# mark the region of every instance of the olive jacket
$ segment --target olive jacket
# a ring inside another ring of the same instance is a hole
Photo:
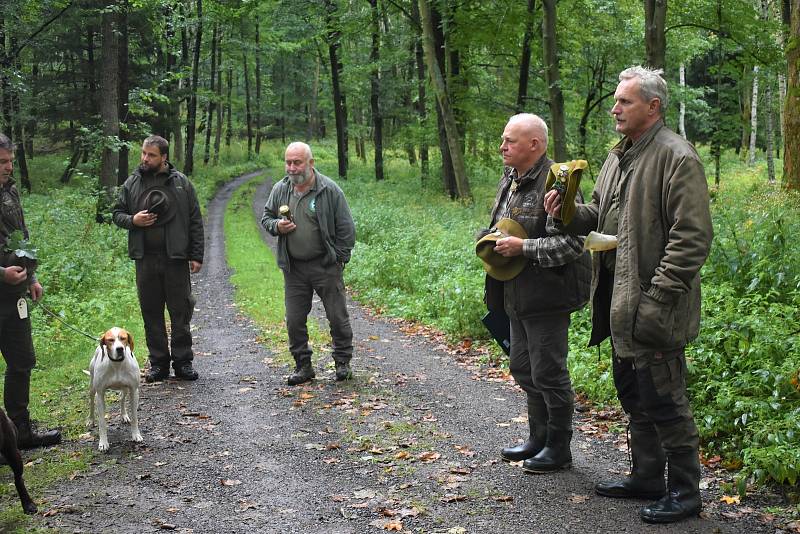
[[[709,253],[713,235],[707,183],[702,163],[693,146],[659,122],[632,144],[625,138],[611,150],[601,170],[589,204],[579,204],[567,231],[580,235],[602,227],[613,195],[618,194],[618,243],[610,306],[599,305],[600,254],[593,254],[592,299],[592,334],[590,345],[597,345],[610,334],[616,354],[623,358],[632,358],[654,352],[681,348],[698,336],[700,317],[700,270]]]

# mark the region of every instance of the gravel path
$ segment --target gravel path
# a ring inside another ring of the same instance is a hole
[[[316,381],[306,387],[288,388],[284,382],[288,369],[273,362],[270,352],[256,342],[258,331],[234,306],[224,252],[223,215],[229,196],[252,175],[246,175],[224,186],[208,207],[206,262],[202,272],[192,278],[198,306],[193,321],[199,381],[143,384],[140,420],[144,444],[131,443],[128,428],[118,422],[118,405],[113,403],[110,430],[111,452],[99,455],[90,470],[38,497],[45,526],[64,532],[140,533],[167,530],[203,533],[357,533],[397,531],[452,533],[561,532],[773,532],[751,514],[740,517],[718,503],[719,492],[706,490],[707,510],[701,518],[670,527],[645,527],[636,517],[641,502],[603,499],[592,494],[593,482],[624,471],[627,463],[618,438],[603,431],[605,423],[579,416],[573,447],[574,468],[549,476],[525,475],[519,467],[498,462],[498,449],[525,434],[523,394],[503,379],[490,379],[422,336],[405,334],[403,324],[378,318],[354,304],[351,309],[356,348],[354,381],[343,384],[334,382],[332,362],[323,346]],[[270,181],[266,180],[253,204],[259,216]],[[318,302],[313,313],[324,322]],[[93,447],[97,444],[81,442],[76,447]]]

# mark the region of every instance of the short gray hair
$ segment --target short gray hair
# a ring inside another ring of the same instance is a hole
[[[305,153],[307,157],[306,161],[311,161],[313,158],[311,147],[306,143],[297,141],[291,143],[287,146],[286,151],[293,148],[302,148]]]
[[[520,113],[510,117],[508,123],[522,122],[526,123],[530,128],[539,130],[543,136],[542,140],[546,149],[548,142],[548,127],[545,121],[537,115],[530,113]]]
[[[640,95],[648,102],[654,98],[660,99],[660,113],[663,118],[668,104],[668,91],[666,82],[662,76],[664,70],[660,69],[653,69],[641,66],[633,66],[622,71],[619,76],[619,80],[623,81],[635,78],[639,78]]]
[[[14,152],[14,143],[4,134],[0,133],[0,150],[6,150],[10,152]]]

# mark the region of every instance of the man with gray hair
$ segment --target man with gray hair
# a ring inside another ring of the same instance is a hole
[[[500,148],[504,166],[491,216],[491,228],[500,228],[511,220],[525,238],[511,235],[497,239],[493,251],[506,258],[525,258],[518,264],[521,270],[503,275],[487,270],[485,302],[490,311],[504,310],[510,319],[510,370],[516,382],[526,394],[529,434],[523,443],[501,449],[501,458],[506,461],[523,461],[523,471],[534,473],[547,473],[570,467],[572,458],[570,449],[574,395],[567,366],[568,334],[571,313],[583,307],[587,302],[590,278],[589,257],[583,252],[583,239],[562,233],[551,234],[545,230],[546,216],[543,207],[546,181],[553,162],[546,155],[548,135],[546,123],[536,115],[526,113],[512,116],[505,127]]]
[[[649,523],[670,523],[698,515],[702,507],[699,486],[701,468],[698,457],[699,436],[687,398],[685,346],[699,334],[700,310],[700,270],[709,252],[713,234],[706,179],[702,163],[693,146],[666,127],[663,120],[668,91],[660,71],[636,66],[621,72],[612,110],[617,131],[625,136],[610,152],[600,172],[589,204],[579,204],[565,231],[583,236],[593,230],[616,237],[616,249],[593,253],[591,346],[611,337],[614,381],[621,405],[629,417],[632,472],[621,480],[602,482],[594,486],[597,493],[606,497],[659,499],[638,512],[642,520]],[[545,208],[559,228],[562,198],[553,190],[545,198]],[[666,487],[664,481],[664,468],[668,466]]]
[[[336,183],[316,170],[311,149],[306,143],[292,142],[285,151],[285,164],[286,176],[275,184],[265,205],[261,222],[266,231],[278,238],[277,262],[284,274],[286,319],[290,350],[296,365],[294,372],[287,378],[288,385],[298,385],[312,380],[315,376],[311,360],[312,350],[308,342],[307,317],[311,310],[313,293],[317,293],[322,301],[330,327],[336,381],[343,381],[352,378],[350,363],[353,355],[352,330],[346,305],[346,296],[343,278],[344,267],[349,262],[355,242],[355,227],[344,193]]]

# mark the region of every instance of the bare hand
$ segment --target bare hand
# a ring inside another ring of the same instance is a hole
[[[189,262],[190,272],[192,273],[196,273],[200,271],[202,267],[202,263],[194,260],[190,260]]]
[[[12,265],[5,268],[3,279],[4,282],[10,285],[18,285],[23,282],[27,279],[27,270],[20,266]]]
[[[556,190],[550,190],[545,195],[543,203],[545,211],[552,217],[556,219],[561,219],[561,206],[562,202],[561,197]]]
[[[43,288],[38,281],[28,287],[33,301],[38,301],[42,297],[43,293]]]
[[[133,217],[132,221],[135,226],[142,227],[146,227],[151,226],[155,223],[157,219],[157,215],[155,213],[151,213],[146,210],[143,210],[136,213]]]
[[[517,237],[511,236],[497,240],[494,249],[495,252],[505,257],[511,257],[521,255],[523,248],[523,240]]]
[[[277,229],[280,234],[288,234],[296,229],[296,224],[288,219],[280,219],[277,224]]]

